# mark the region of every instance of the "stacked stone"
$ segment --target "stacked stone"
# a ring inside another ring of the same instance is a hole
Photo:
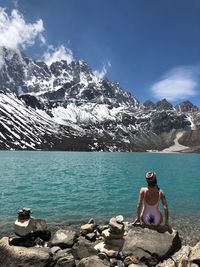
[[[110,219],[109,224],[109,228],[103,231],[102,234],[105,244],[107,247],[111,247],[116,250],[120,250],[122,247],[124,243],[124,225],[123,221],[124,219],[122,215],[120,215]]]

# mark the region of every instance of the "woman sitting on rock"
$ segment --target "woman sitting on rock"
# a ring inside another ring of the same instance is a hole
[[[163,217],[159,209],[159,203],[161,199],[161,201],[163,205],[164,211],[165,227],[166,225],[167,231],[171,229],[168,222],[168,207],[167,203],[166,198],[163,191],[159,188],[157,184],[156,173],[152,171],[146,173],[146,179],[148,186],[149,187],[144,187],[140,190],[137,208],[137,217],[135,221],[134,220],[133,225],[139,224],[143,224],[149,226],[158,226],[162,223],[163,219]],[[143,204],[143,208],[142,210],[142,206]]]

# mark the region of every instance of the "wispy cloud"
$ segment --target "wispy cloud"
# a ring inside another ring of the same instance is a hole
[[[5,46],[12,49],[26,48],[26,47],[34,44],[37,37],[39,39],[41,43],[45,44],[45,39],[43,35],[42,34],[44,31],[43,21],[41,19],[37,21],[34,23],[27,23],[24,18],[22,14],[16,9],[12,10],[10,15],[5,11],[7,10],[1,7],[0,8],[0,46]]]
[[[93,72],[95,76],[96,75],[99,79],[103,79],[107,73],[108,72],[108,68],[112,67],[111,66],[111,62],[109,61],[108,60],[105,64],[104,62],[101,70],[96,70]]]
[[[62,60],[66,60],[68,64],[72,62],[74,59],[72,51],[68,48],[67,49],[64,45],[60,45],[60,46],[56,48],[51,45],[50,45],[45,53],[43,54],[42,59],[47,63],[45,64],[50,65],[54,62]]]
[[[198,94],[197,87],[199,86],[200,80],[200,66],[181,66],[172,69],[163,75],[163,76],[160,81],[159,81],[155,83],[151,86],[151,90],[157,99],[161,99],[165,98],[170,101],[182,100],[187,98],[192,97]]]

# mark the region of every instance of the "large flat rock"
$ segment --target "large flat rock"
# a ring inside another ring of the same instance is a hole
[[[19,246],[10,246],[8,242],[8,237],[3,237],[0,241],[0,266],[3,267],[31,267],[42,267],[47,266],[52,262],[52,258],[49,254],[50,250],[46,248],[45,249],[41,248],[34,248],[36,247],[31,248],[27,248]]]
[[[177,231],[173,230],[172,233],[166,232],[160,232],[151,229],[138,227],[134,227],[129,230],[127,235],[125,239],[124,245],[122,251],[124,255],[132,255],[136,256],[140,259],[150,261],[153,259],[157,259],[159,260],[163,259],[177,251],[181,246],[181,242]]]
[[[62,248],[68,248],[72,247],[77,236],[76,232],[74,231],[69,230],[59,229],[54,235],[51,242],[53,246],[60,246]]]

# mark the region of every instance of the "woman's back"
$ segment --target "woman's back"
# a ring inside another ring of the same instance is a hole
[[[157,225],[161,224],[162,220],[162,215],[159,209],[159,204],[161,192],[157,187],[153,188],[151,188],[147,187],[149,188],[144,188],[144,194],[143,192],[144,201],[143,210],[141,216],[142,221],[146,224],[151,225]]]

